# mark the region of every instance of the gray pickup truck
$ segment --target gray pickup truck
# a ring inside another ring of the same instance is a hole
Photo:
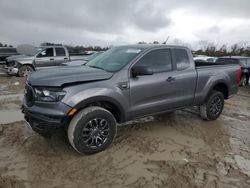
[[[220,115],[224,106],[224,99],[227,99],[237,93],[241,68],[237,65],[207,64],[195,65],[191,51],[187,48],[178,46],[158,45],[129,45],[125,46],[115,47],[105,52],[83,66],[79,67],[63,67],[59,69],[51,69],[35,72],[28,76],[22,108],[25,118],[29,123],[33,130],[43,135],[51,134],[56,128],[65,128],[68,132],[68,138],[74,149],[80,153],[90,154],[102,151],[110,145],[115,137],[117,129],[117,123],[122,123],[140,117],[157,114],[193,106],[199,107],[201,117],[206,120],[216,120]]]
[[[47,68],[55,66],[58,66],[66,62],[83,59],[83,56],[70,56],[66,47],[62,46],[47,46],[45,47],[40,47],[34,54],[24,55],[12,56],[7,58],[6,61],[6,72],[11,75],[26,76],[32,72],[39,69]]]

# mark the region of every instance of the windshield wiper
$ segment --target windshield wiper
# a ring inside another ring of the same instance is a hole
[[[105,70],[104,68],[92,65],[88,65],[89,67],[98,69]]]

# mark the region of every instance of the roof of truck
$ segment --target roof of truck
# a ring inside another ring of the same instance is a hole
[[[131,47],[135,48],[148,49],[152,48],[165,47],[175,48],[175,47],[179,48],[183,48],[188,49],[188,48],[183,46],[177,45],[172,45],[156,44],[135,44],[131,45],[121,45],[124,47]]]
[[[56,45],[53,45],[49,46],[42,46],[39,48],[49,48],[60,47],[64,47],[66,46]]]

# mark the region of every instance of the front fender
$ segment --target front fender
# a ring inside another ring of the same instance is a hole
[[[20,68],[21,66],[26,65],[31,66],[35,71],[35,68],[33,64],[33,61],[31,60],[24,60],[26,61],[23,60],[21,61],[16,61],[17,65],[16,64],[16,68]]]
[[[62,102],[72,107],[79,109],[86,106],[88,104],[95,102],[107,102],[111,103],[117,107],[120,111],[121,112],[123,117],[125,118],[126,114],[126,109],[130,108],[129,107],[129,101],[126,96],[119,92],[119,90],[114,90],[110,88],[102,88],[98,87],[100,88],[92,88],[84,90],[83,90],[72,95],[69,92],[69,96],[66,95]]]

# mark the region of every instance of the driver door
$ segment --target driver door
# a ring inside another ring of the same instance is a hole
[[[36,67],[42,67],[55,66],[54,48],[47,48],[45,49],[38,54],[37,55],[35,59],[35,63]]]
[[[153,75],[142,75],[134,77],[130,76],[130,114],[131,118],[154,113],[159,111],[163,111],[168,109],[172,107],[172,100],[175,95],[174,91],[175,84],[174,79],[170,79],[175,77],[174,76],[172,61],[170,49],[157,49],[149,52],[145,55],[137,62],[132,66],[150,66],[153,70]]]

